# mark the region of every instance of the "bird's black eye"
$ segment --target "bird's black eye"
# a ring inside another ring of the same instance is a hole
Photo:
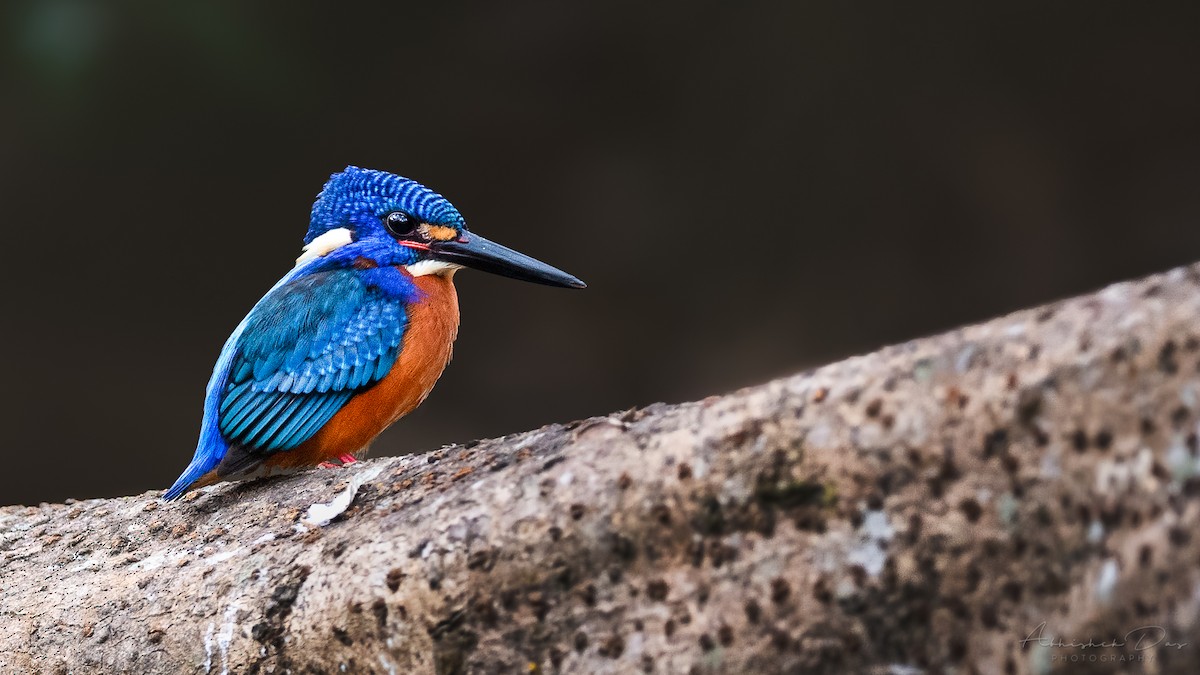
[[[407,236],[412,234],[417,223],[415,218],[405,212],[399,211],[394,211],[385,215],[383,220],[387,229],[393,236],[400,237]]]

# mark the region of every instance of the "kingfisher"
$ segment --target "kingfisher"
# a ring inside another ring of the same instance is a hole
[[[550,286],[584,289],[585,284],[570,274],[469,231],[462,215],[445,197],[417,182],[391,173],[350,166],[331,177],[315,200],[302,252],[295,264],[254,306],[225,342],[207,386],[200,435],[192,461],[163,497],[172,501],[192,489],[225,480],[237,480],[289,472],[312,466],[342,466],[355,462],[382,431],[422,404],[448,363],[460,321],[454,277],[457,270],[468,268]]]

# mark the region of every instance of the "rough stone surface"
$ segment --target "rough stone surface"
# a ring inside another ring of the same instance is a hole
[[[856,358],[721,397],[677,406],[657,405],[497,439],[258,483],[215,486],[173,505],[159,502],[157,494],[0,510],[0,672],[66,673],[444,673],[1109,672],[1192,673],[1200,659],[1200,440],[1200,267],[1190,267]]]

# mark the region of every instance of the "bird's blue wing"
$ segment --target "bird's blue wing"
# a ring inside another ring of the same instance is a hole
[[[382,379],[394,365],[406,324],[405,304],[364,283],[352,269],[309,274],[277,288],[265,297],[248,317],[231,362],[218,411],[218,429],[229,444],[261,456],[292,449],[312,437],[356,393]]]
[[[274,452],[290,450],[310,438],[356,393],[387,375],[395,361],[407,322],[404,305],[414,299],[413,291],[391,268],[319,271],[299,267],[280,280],[240,323],[224,346],[207,387],[199,441],[191,462],[163,497],[169,500],[178,499],[200,478],[215,469],[221,476],[235,475],[253,467]]]

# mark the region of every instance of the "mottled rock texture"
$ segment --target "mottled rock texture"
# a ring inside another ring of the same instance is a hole
[[[57,673],[435,673],[1117,672],[1194,673],[1200,660],[1200,441],[1200,267],[1191,267],[870,354],[732,394],[683,405],[658,405],[409,457],[383,459],[258,483],[215,486],[174,505],[159,502],[156,494],[0,511],[0,671]]]

